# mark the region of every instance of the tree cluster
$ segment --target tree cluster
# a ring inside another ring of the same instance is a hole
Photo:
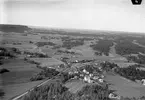
[[[4,68],[0,69],[0,74],[2,74],[6,72],[10,72],[8,71],[10,70]]]
[[[58,74],[60,73],[56,70],[51,68],[43,68],[43,71],[42,71],[36,75],[35,75],[31,78],[29,79],[32,81],[42,80],[46,78],[51,78],[57,75]]]
[[[103,70],[107,71],[111,71],[113,68],[117,68],[118,69],[119,68],[117,64],[105,61],[107,62],[103,63],[100,64]]]
[[[35,44],[39,47],[42,47],[46,45],[53,46],[57,45],[52,42],[38,42]]]
[[[100,56],[100,54],[101,53],[101,54],[102,55],[103,54],[105,54],[107,57],[109,55],[110,47],[113,46],[113,41],[109,40],[100,40],[95,44],[90,45],[91,48],[95,51],[99,51],[100,52],[100,53],[97,53],[94,54],[99,54]]]
[[[63,43],[62,47],[69,49],[70,49],[74,47],[79,46],[84,44],[84,40],[82,39],[75,39],[63,38],[65,39],[61,41],[63,41]]]
[[[145,64],[145,56],[140,54],[139,53],[137,57],[135,56],[129,56],[127,57],[128,61],[133,61],[139,64]]]
[[[37,52],[33,53],[33,52],[26,51],[23,53],[31,56],[29,57],[35,57],[44,58],[48,58],[50,57],[46,54],[41,53]]]
[[[12,47],[14,48],[5,47],[7,48],[1,47],[0,48],[0,58],[3,59],[5,57],[13,58],[17,56],[16,55],[21,53],[19,50],[19,49]]]
[[[109,90],[107,85],[103,87],[98,85],[88,85],[84,87],[82,87],[84,88],[76,93],[71,93],[68,88],[67,88],[61,83],[60,79],[58,80],[56,80],[43,86],[34,88],[34,90],[33,90],[22,99],[25,100],[109,100],[108,97],[108,96],[110,92],[110,90]]]
[[[131,66],[130,66],[126,68],[119,68],[116,70],[115,71],[115,72],[124,77],[133,81],[138,80],[140,80],[145,79],[145,71],[143,70],[141,70],[137,69],[137,65],[133,65]]]
[[[132,41],[126,40],[122,41],[124,40],[120,41],[118,41],[116,46],[115,47],[117,54],[124,55],[135,54],[139,54],[139,52],[144,53],[145,53],[145,48],[142,47],[132,43]]]
[[[6,32],[10,32],[23,33],[26,31],[30,31],[32,29],[27,26],[21,25],[13,25],[5,24],[1,24],[0,27],[0,31]]]
[[[3,90],[1,88],[0,90],[0,98],[2,98],[5,94]]]

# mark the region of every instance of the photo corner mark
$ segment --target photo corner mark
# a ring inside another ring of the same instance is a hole
[[[131,0],[132,4],[135,5],[141,5],[142,1],[143,0]]]

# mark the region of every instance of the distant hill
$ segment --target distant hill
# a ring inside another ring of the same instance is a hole
[[[5,32],[10,32],[23,33],[30,30],[32,29],[27,26],[21,25],[16,25],[4,24],[0,24],[0,31]]]

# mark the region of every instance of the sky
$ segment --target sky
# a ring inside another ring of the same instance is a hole
[[[136,6],[132,5],[131,0],[3,0],[3,2],[0,6],[1,11],[0,18],[0,23],[5,24],[17,24],[26,25],[46,27],[57,28],[70,28],[83,29],[104,30],[118,31],[139,32],[144,32],[145,34],[145,0],[143,0],[142,5],[138,6]],[[2,0],[0,0],[0,2],[2,2]]]

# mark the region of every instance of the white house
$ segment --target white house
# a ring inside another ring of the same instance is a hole
[[[94,76],[93,79],[96,80],[100,78],[98,76]]]
[[[98,65],[98,63],[95,63],[95,65]]]
[[[74,71],[74,73],[78,73],[78,71]]]
[[[145,79],[142,79],[141,81],[144,86],[145,84]]]
[[[109,96],[110,99],[116,99],[120,100],[120,96],[117,95],[113,93],[110,93]]]
[[[69,74],[73,74],[74,73],[70,71]]]
[[[84,79],[85,82],[92,83],[93,82],[90,78],[89,76],[85,76]]]
[[[87,74],[89,74],[88,70],[87,72],[85,68],[83,71],[83,72]]]
[[[104,78],[104,75],[101,75],[101,78]]]
[[[89,74],[90,77],[94,76],[92,75],[94,74]]]
[[[103,79],[99,79],[99,82],[103,83],[105,81]]]

